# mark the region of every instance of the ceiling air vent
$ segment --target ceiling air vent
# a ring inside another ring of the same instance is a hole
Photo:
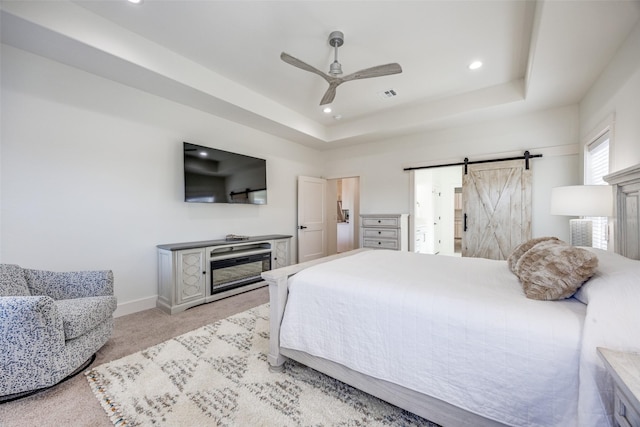
[[[379,92],[378,91],[378,95],[381,99],[386,100],[397,96],[397,92],[395,90],[391,89],[383,91]]]

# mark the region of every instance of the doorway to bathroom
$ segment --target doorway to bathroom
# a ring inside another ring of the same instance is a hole
[[[360,233],[359,234],[360,220],[360,200],[359,177],[342,177],[344,178],[328,179],[327,184],[328,200],[334,201],[328,203],[330,209],[334,211],[328,215],[328,254],[345,252],[359,247]]]
[[[431,169],[416,170],[414,178],[414,251],[420,253],[461,256],[462,231],[462,166],[451,166]]]

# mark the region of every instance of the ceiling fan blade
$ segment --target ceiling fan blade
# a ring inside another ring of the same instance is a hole
[[[314,67],[282,51],[280,57],[283,61],[287,63],[303,70],[311,72],[320,76],[324,78],[327,82],[331,83],[330,79],[332,79],[332,77],[328,75]]]
[[[341,84],[344,81],[341,79],[334,79],[330,84],[322,99],[321,98],[320,106],[324,105],[329,104],[334,100],[336,94],[336,90],[337,86]]]
[[[396,63],[390,63],[361,70],[348,75],[342,78],[343,81],[348,81],[353,80],[370,78],[383,76],[401,73],[402,69],[400,65]]]

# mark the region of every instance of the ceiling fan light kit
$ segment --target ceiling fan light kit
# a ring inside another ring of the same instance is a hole
[[[334,48],[334,61],[330,66],[328,74],[323,72],[312,66],[282,51],[280,56],[283,61],[300,69],[314,73],[325,79],[329,83],[329,87],[320,102],[320,106],[330,104],[334,100],[337,87],[341,84],[353,80],[363,79],[383,76],[401,73],[402,69],[400,65],[396,63],[385,64],[361,70],[343,77],[336,77],[343,74],[342,67],[338,60],[338,48],[344,44],[344,34],[340,31],[332,31],[329,36],[329,45]]]

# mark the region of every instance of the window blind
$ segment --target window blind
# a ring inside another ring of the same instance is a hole
[[[585,170],[585,184],[592,185],[609,185],[604,181],[603,177],[609,173],[609,133],[608,131],[587,146]],[[585,217],[591,219],[593,224],[592,235],[593,247],[607,250],[608,232],[608,217]]]

